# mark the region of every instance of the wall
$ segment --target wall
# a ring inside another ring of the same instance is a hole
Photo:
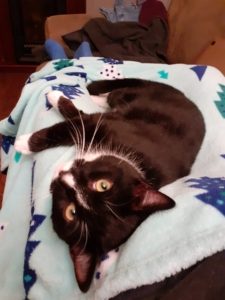
[[[86,10],[88,14],[96,16],[96,15],[100,15],[98,11],[99,7],[113,7],[114,1],[115,0],[86,0]]]
[[[99,14],[98,9],[100,7],[113,7],[113,5],[115,2],[115,0],[86,0],[86,7],[87,13],[93,15],[97,15]],[[168,8],[171,1],[172,0],[159,0],[164,3],[165,7]],[[126,3],[134,3],[137,1],[135,0],[123,0],[125,4]]]
[[[220,37],[225,37],[225,0],[218,0],[214,1],[210,0],[172,0],[169,11],[169,20],[170,30],[168,54],[170,62],[192,63],[204,49],[208,46],[216,39]]]

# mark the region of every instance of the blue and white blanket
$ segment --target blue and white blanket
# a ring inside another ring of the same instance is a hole
[[[31,75],[24,88],[16,106],[9,116],[0,123],[0,131],[4,136],[1,152],[2,169],[9,167],[4,195],[3,207],[0,212],[0,300],[19,300],[23,299],[38,300],[64,300],[107,299],[127,289],[160,281],[225,248],[225,97],[225,78],[217,69],[205,66],[146,64],[99,58],[83,58],[79,60],[60,60],[50,62],[40,71]],[[89,113],[102,110],[92,100],[86,89],[87,82],[97,79],[135,77],[150,79],[169,84],[179,89],[198,105],[204,117],[206,126],[206,136],[190,175],[162,188],[163,192],[174,198],[177,204],[174,209],[157,213],[147,219],[118,251],[112,251],[105,258],[97,269],[90,289],[86,294],[82,294],[77,286],[67,245],[59,239],[53,230],[51,220],[51,198],[49,187],[55,168],[75,155],[75,149],[71,147],[62,147],[51,149],[29,156],[24,156],[14,150],[13,144],[16,136],[32,132],[62,120],[60,114],[48,103],[46,95],[50,90],[61,90],[80,109]]]

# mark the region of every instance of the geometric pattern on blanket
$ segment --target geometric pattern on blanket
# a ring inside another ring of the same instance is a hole
[[[27,242],[25,248],[24,266],[23,279],[24,287],[26,296],[25,299],[28,299],[28,295],[29,291],[34,284],[35,284],[37,277],[35,270],[34,271],[30,265],[30,259],[32,255],[33,252],[40,243],[41,241],[36,240],[32,240],[32,236],[38,228],[44,221],[46,217],[46,216],[40,214],[36,214],[35,211],[35,203],[33,193],[34,178],[36,161],[34,161],[32,166],[31,177],[31,216],[30,225]]]
[[[213,206],[216,208],[225,216],[225,177],[212,178],[206,177],[201,177],[203,178],[195,179],[190,179],[185,182],[192,183],[190,186],[195,188],[202,189],[206,190],[206,192],[202,194],[196,195],[195,197],[199,199],[205,203]]]
[[[9,136],[4,136],[3,134],[2,139],[2,144],[1,144],[3,151],[7,154],[8,154],[11,146],[14,145],[15,139],[15,137]]]
[[[225,248],[225,180],[224,176],[225,162],[225,142],[224,138],[225,124],[223,109],[225,94],[225,77],[214,67],[186,65],[145,64],[134,62],[92,57],[63,61],[54,61],[49,63],[41,70],[31,75],[22,92],[20,99],[8,118],[0,122],[0,132],[7,137],[1,149],[1,170],[8,168],[3,204],[0,214],[0,273],[4,275],[0,282],[0,299],[9,300],[33,299],[58,300],[68,300],[77,299],[82,300],[107,299],[127,289],[160,281]],[[61,121],[62,117],[47,101],[46,94],[55,89],[62,91],[81,110],[87,113],[104,112],[103,108],[94,103],[86,88],[88,81],[117,77],[137,77],[167,83],[179,89],[199,107],[203,114],[206,126],[206,134],[202,147],[192,168],[190,175],[162,188],[161,191],[174,199],[177,205],[174,209],[157,213],[143,222],[125,244],[107,254],[97,268],[90,290],[85,295],[79,291],[75,279],[68,249],[64,242],[59,239],[53,230],[51,220],[51,196],[49,190],[51,179],[57,166],[71,159],[76,154],[74,147],[62,147],[51,149],[29,156],[24,156],[14,150],[13,141],[17,135],[29,133]]]
[[[54,63],[53,61],[53,65],[55,70],[59,70],[63,69],[67,67],[73,66],[74,64],[75,63],[71,60],[67,59],[62,59],[58,60],[57,59]]]
[[[190,69],[195,72],[199,80],[200,80],[200,82],[203,77],[207,69],[207,66],[204,66],[198,65],[196,66],[190,68]]]
[[[221,114],[224,119],[225,117],[225,85],[220,84],[220,88],[222,89],[222,92],[218,92],[219,97],[220,99],[219,101],[215,101],[215,103],[217,107],[217,108]]]
[[[67,97],[71,99],[75,99],[75,97],[85,93],[81,90],[80,91],[80,86],[77,84],[72,86],[70,85],[60,84],[58,85],[52,86],[52,90],[60,91],[64,93],[63,94]]]

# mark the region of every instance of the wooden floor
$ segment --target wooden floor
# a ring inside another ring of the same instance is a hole
[[[15,105],[20,96],[21,90],[24,85],[24,84],[30,73],[26,72],[19,72],[11,71],[13,72],[0,71],[0,120],[8,116],[11,111]],[[4,187],[5,179],[5,175],[0,174],[0,206],[1,208],[1,204]]]

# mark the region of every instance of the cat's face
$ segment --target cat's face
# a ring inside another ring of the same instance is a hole
[[[56,178],[52,182],[51,189],[53,196],[53,203],[52,218],[54,228],[58,235],[69,245],[78,284],[82,291],[87,291],[90,285],[96,264],[97,264],[101,255],[117,247],[127,240],[140,223],[150,214],[155,211],[170,208],[174,206],[174,201],[168,197],[155,190],[148,184],[144,180],[143,174],[136,165],[123,158],[110,155],[103,155],[93,154],[79,160],[69,163],[58,171]]]

